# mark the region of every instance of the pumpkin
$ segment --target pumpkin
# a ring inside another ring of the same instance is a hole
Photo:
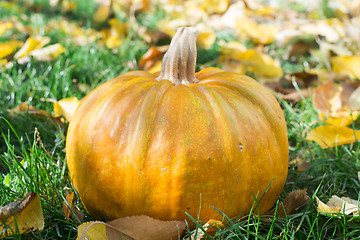
[[[203,221],[211,219],[222,219],[222,215],[214,208],[219,209],[230,218],[248,213],[254,205],[254,198],[261,199],[258,206],[262,213],[272,207],[282,190],[287,176],[288,160],[288,147],[286,123],[281,109],[276,99],[269,90],[250,77],[213,68],[207,68],[195,74],[197,29],[191,28],[179,28],[171,43],[169,49],[164,57],[160,74],[153,74],[142,71],[131,71],[99,86],[85,97],[73,116],[68,129],[66,147],[67,162],[71,179],[83,203],[91,215],[97,218],[113,219],[134,215],[144,215],[163,220],[189,220],[188,214]]]

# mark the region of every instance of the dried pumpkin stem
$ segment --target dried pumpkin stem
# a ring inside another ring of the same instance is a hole
[[[168,50],[164,56],[162,63],[161,70],[158,80],[167,79],[171,81],[175,84],[183,84],[188,85],[192,83],[198,82],[195,76],[196,58],[197,53],[196,48],[196,40],[198,36],[198,30],[194,27],[182,27],[178,29],[171,42]]]

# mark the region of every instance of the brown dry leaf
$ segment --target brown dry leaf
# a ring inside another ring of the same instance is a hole
[[[186,226],[185,222],[181,221],[161,221],[144,215],[142,216],[135,216],[120,218],[112,221],[108,223],[100,222],[91,222],[82,224],[78,228],[78,240],[88,239],[95,240],[115,240],[119,239],[138,240],[154,240],[152,239],[162,240],[177,239],[180,234],[182,233]]]
[[[41,204],[39,196],[36,193],[32,192],[25,197],[17,201],[0,208],[0,238],[4,238],[7,236],[11,236],[16,233],[22,234],[31,231],[42,230],[44,226],[44,218],[42,212]]]
[[[302,190],[295,190],[289,193],[288,195],[282,203],[278,206],[276,215],[278,218],[282,218],[288,215],[294,214],[299,212],[305,208],[306,204],[310,201],[310,197],[307,194],[306,189]],[[275,215],[275,209],[271,209],[273,210],[268,211],[265,215]]]
[[[318,81],[318,77],[317,74],[312,73],[305,71],[301,71],[303,72],[296,72],[291,74],[291,80],[295,80],[297,84],[299,87],[303,87],[307,88],[312,85]]]
[[[54,117],[63,117],[69,122],[70,122],[73,115],[79,105],[81,101],[75,97],[70,97],[72,98],[66,98],[58,101],[54,103]]]
[[[84,217],[84,213],[83,213],[74,207],[73,202],[74,196],[74,192],[70,193],[69,192],[66,196],[66,201],[63,201],[63,212],[65,215],[67,221],[69,221],[70,215],[74,220],[74,221],[78,223],[79,224],[83,221]],[[72,212],[77,216],[75,217]]]
[[[39,116],[44,117],[42,116],[48,117],[52,116],[46,111],[37,109],[34,107],[29,105],[28,102],[23,102],[23,103],[17,106],[13,109],[9,110],[11,114],[12,113],[21,113],[25,112],[31,114],[29,115]]]
[[[10,40],[10,41],[2,43],[0,43],[0,59],[8,56],[14,52],[15,50],[23,45],[23,42],[16,40]]]
[[[314,89],[313,94],[313,106],[320,111],[325,113],[338,111],[342,109],[341,94],[342,88],[339,86],[335,85],[333,81],[328,81],[328,82],[321,85]]]
[[[51,45],[38,49],[30,52],[31,57],[32,56],[39,61],[51,61],[55,59],[62,53],[65,51],[65,48],[59,43]]]
[[[149,69],[155,65],[158,61],[159,59],[160,61],[167,50],[168,50],[169,46],[170,45],[163,45],[165,46],[151,47],[150,47],[146,53],[145,53],[139,61],[138,65],[140,70],[148,71]]]
[[[325,121],[326,125],[327,124],[342,126],[347,126],[357,119],[358,114],[356,106],[356,94],[353,96],[351,101],[353,106],[350,105],[350,98],[355,91],[356,85],[344,81],[339,85],[335,85],[333,81],[329,81],[321,85],[316,88],[313,92],[313,106],[320,111],[319,115],[321,120]]]
[[[220,221],[212,219],[209,220],[209,221],[202,226],[206,233],[210,235],[214,235],[218,229],[220,229],[224,227],[223,223]],[[193,233],[189,238],[185,239],[187,240],[199,240],[204,238],[205,237],[205,233],[202,231],[198,232]]]
[[[236,22],[236,28],[239,36],[241,37],[245,36],[249,38],[255,42],[253,43],[260,44],[269,44],[274,41],[275,38],[278,31],[275,27],[268,25],[259,24],[253,20],[249,18],[245,17],[241,17],[243,18],[238,18]]]
[[[298,91],[294,89],[290,92],[286,94],[278,94],[280,98],[289,102],[297,103],[301,101],[305,98],[307,98],[311,96],[312,94],[312,90],[310,89],[302,89],[299,91]]]
[[[349,105],[351,110],[360,110],[360,87],[359,87],[357,88],[356,89],[356,90],[352,92],[349,98]]]
[[[320,147],[324,149],[336,146],[338,146],[355,142],[359,139],[360,139],[360,131],[342,126],[330,125],[326,125],[324,126],[320,126],[310,131],[307,135],[305,139],[305,140],[314,141],[320,145]]]
[[[40,49],[41,48],[50,42],[50,38],[48,37],[44,37],[38,36],[40,37],[29,37],[26,41],[22,47],[14,56],[15,59],[19,61],[20,61],[23,59],[28,57],[30,53],[34,50]]]
[[[348,215],[352,214],[355,216],[359,216],[359,209],[358,207],[359,203],[357,200],[351,199],[347,197],[341,197],[341,198],[335,195],[333,195],[326,204],[325,204],[316,197],[318,208],[317,208],[319,213],[323,213],[334,214],[338,213]]]
[[[356,79],[360,79],[360,58],[359,54],[358,56],[354,55],[356,56],[339,56],[333,57],[330,59],[333,69],[334,72],[342,74],[346,74]]]

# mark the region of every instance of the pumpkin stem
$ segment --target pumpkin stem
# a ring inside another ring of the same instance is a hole
[[[197,53],[196,48],[196,40],[198,36],[198,30],[194,27],[183,27],[179,28],[171,41],[168,51],[165,54],[162,62],[161,71],[158,80],[167,79],[171,81],[175,84],[181,84],[190,85],[188,84],[199,82],[195,77],[196,57]]]

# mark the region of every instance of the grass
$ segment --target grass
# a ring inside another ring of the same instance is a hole
[[[0,205],[4,205],[22,197],[32,191],[46,197],[41,198],[45,220],[45,230],[5,238],[9,239],[74,239],[77,235],[77,224],[71,219],[67,222],[61,206],[68,190],[73,191],[67,169],[65,151],[66,124],[62,127],[52,125],[48,118],[27,113],[13,113],[8,111],[25,102],[36,108],[53,113],[53,107],[50,99],[58,100],[63,98],[75,96],[81,98],[98,85],[122,73],[137,69],[137,62],[147,49],[146,43],[134,33],[129,34],[123,45],[118,48],[115,53],[105,47],[94,43],[81,47],[75,46],[65,35],[54,30],[48,33],[53,43],[61,42],[67,51],[51,62],[40,62],[33,59],[25,65],[15,64],[12,68],[0,70]],[[357,239],[360,234],[360,218],[345,215],[331,216],[317,213],[315,196],[325,201],[335,194],[339,196],[347,196],[358,200],[360,183],[357,174],[360,168],[360,143],[355,143],[324,150],[314,143],[305,141],[302,134],[317,118],[317,113],[309,98],[299,103],[291,104],[280,100],[287,122],[290,147],[290,159],[301,158],[311,163],[311,167],[302,172],[297,170],[295,166],[290,166],[287,182],[276,206],[293,190],[306,188],[311,200],[303,211],[280,219],[276,216],[258,217],[255,213],[244,219],[228,219],[227,226],[219,228],[213,236],[206,234],[204,239]],[[0,4],[0,15],[3,20],[16,15],[24,24],[30,25],[35,24],[41,29],[53,18],[62,19],[61,9],[43,10],[48,9],[47,0],[35,1],[38,7],[34,10],[25,5],[17,4],[9,9]],[[87,28],[91,26],[91,17],[94,11],[94,4],[87,1],[78,1],[80,4],[74,13],[66,13],[65,17]],[[216,58],[220,51],[215,44],[210,50],[199,50],[199,66]],[[26,34],[14,31],[9,31],[0,37],[0,41],[5,41],[15,36],[20,40],[26,40]],[[154,29],[161,15],[154,19],[147,15],[139,17],[142,24]],[[284,59],[282,66],[288,73],[297,70],[302,70],[301,63],[294,64]],[[202,232],[202,224],[194,220],[198,227],[193,231],[188,231],[187,236]],[[78,200],[74,203],[85,213],[83,205]],[[86,90],[80,90],[79,83],[87,86]],[[218,37],[234,39],[226,34]],[[94,220],[86,214],[85,221]],[[354,126],[358,128],[360,123],[355,121]],[[24,12],[28,17],[21,20]],[[323,5],[324,16],[327,10]]]

